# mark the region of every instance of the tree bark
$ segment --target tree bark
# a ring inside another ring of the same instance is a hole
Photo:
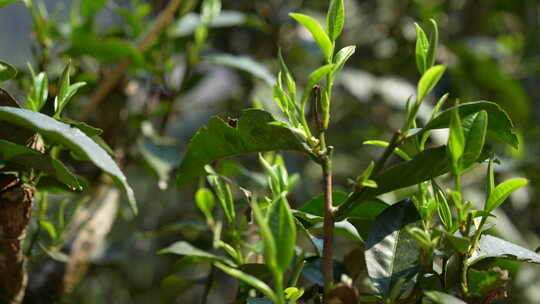
[[[22,244],[26,235],[26,231],[31,215],[33,196],[34,192],[33,188],[28,185],[19,183],[17,179],[13,177],[5,175],[0,175],[2,182],[0,186],[0,291],[0,303],[17,304],[22,302],[25,293],[28,280],[26,265],[26,258],[23,252]]]

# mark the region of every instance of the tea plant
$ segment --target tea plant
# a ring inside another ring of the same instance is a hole
[[[40,228],[51,235],[53,245],[44,251],[51,255],[55,256],[54,248],[62,244],[66,230],[73,216],[64,217],[65,205],[58,217],[58,221],[54,223],[45,218],[48,206],[47,201],[48,191],[35,192],[37,185],[49,182],[58,187],[64,187],[68,190],[81,190],[84,180],[71,172],[59,159],[60,154],[67,150],[71,154],[74,161],[89,161],[109,175],[124,190],[134,214],[137,210],[133,192],[122,172],[104,147],[100,145],[99,135],[101,131],[82,122],[62,118],[63,110],[84,83],[80,82],[72,84],[70,80],[70,64],[63,69],[58,85],[59,91],[54,100],[54,113],[52,117],[40,113],[48,99],[48,76],[43,72],[36,74],[29,65],[32,78],[31,87],[23,109],[6,90],[0,89],[0,125],[2,132],[0,143],[0,213],[1,220],[0,239],[2,243],[0,254],[0,300],[6,303],[21,303],[24,297],[28,280],[26,253],[22,251],[27,228],[31,218],[33,197],[39,195],[38,231],[33,235],[27,253],[32,253]],[[16,76],[16,69],[6,63],[0,62],[0,81],[6,81]]]
[[[355,49],[352,45],[336,51],[336,41],[342,32],[345,16],[343,0],[332,0],[327,13],[325,27],[311,16],[295,13],[289,14],[310,33],[324,56],[325,62],[306,77],[306,84],[302,87],[290,70],[282,53],[278,53],[279,71],[272,93],[284,119],[278,121],[261,108],[244,110],[238,119],[223,120],[214,116],[191,140],[177,173],[177,185],[182,186],[205,174],[207,183],[201,178],[195,200],[213,234],[213,252],[203,251],[184,241],[175,243],[159,252],[184,256],[175,271],[196,263],[212,263],[205,291],[204,303],[212,285],[213,275],[217,268],[244,283],[235,298],[238,302],[256,303],[337,302],[348,303],[437,303],[492,302],[504,294],[508,274],[501,259],[540,263],[540,254],[487,234],[489,218],[511,193],[529,182],[519,177],[496,184],[493,169],[498,162],[486,142],[492,140],[517,148],[518,140],[509,117],[499,105],[488,101],[456,102],[443,110],[450,94],[443,95],[435,105],[428,121],[422,126],[417,119],[420,108],[444,74],[446,67],[437,63],[438,27],[431,19],[431,40],[420,26],[416,25],[416,64],[420,74],[416,95],[408,99],[402,127],[388,141],[370,140],[365,143],[385,147],[383,154],[351,181],[351,191],[347,194],[334,190],[332,179],[332,158],[335,148],[328,145],[327,131],[330,126],[334,81]],[[323,193],[294,210],[290,205],[288,197],[299,179],[298,175],[289,176],[283,159],[276,151],[287,150],[303,153],[320,167]],[[257,191],[244,188],[209,165],[224,158],[257,153],[266,177],[267,192],[259,195]],[[361,244],[353,260],[359,271],[344,271],[333,267],[342,263],[333,252],[335,233],[342,233]],[[487,163],[485,202],[470,202],[461,184],[462,176]],[[383,201],[377,196],[407,187],[412,190],[406,199],[393,203]],[[431,131],[448,128],[447,145],[433,146],[430,141]],[[304,235],[313,245],[313,252],[300,243],[298,235]],[[223,220],[214,214],[216,197],[224,215]],[[246,202],[233,201],[233,192],[244,193]],[[386,164],[394,153],[404,160],[393,165]],[[322,280],[310,276],[314,268],[322,275]],[[312,284],[300,284],[302,275]]]

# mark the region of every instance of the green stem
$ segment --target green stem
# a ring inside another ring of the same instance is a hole
[[[283,282],[283,278],[281,274],[278,273],[274,275],[275,287],[277,299],[277,304],[286,304],[284,290]]]

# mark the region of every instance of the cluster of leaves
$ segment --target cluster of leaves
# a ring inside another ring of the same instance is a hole
[[[114,143],[115,151],[126,152],[128,162],[137,156],[159,181],[160,188],[166,188],[174,168],[178,165],[177,186],[183,187],[201,175],[195,201],[213,235],[210,248],[202,250],[183,240],[159,252],[184,256],[169,270],[172,274],[162,283],[176,282],[176,295],[190,285],[177,281],[182,271],[201,264],[212,265],[205,284],[209,290],[218,269],[242,282],[235,300],[250,303],[295,303],[337,298],[345,303],[372,302],[392,303],[422,301],[433,303],[490,302],[504,291],[508,278],[502,258],[536,263],[540,261],[536,253],[484,233],[490,228],[489,219],[511,192],[528,183],[525,179],[510,179],[496,186],[493,168],[498,162],[488,144],[492,139],[517,148],[518,141],[509,117],[497,103],[477,101],[444,106],[449,97],[445,94],[435,105],[428,121],[419,124],[418,113],[447,69],[437,64],[438,27],[431,21],[431,40],[417,24],[416,65],[420,74],[416,95],[407,102],[403,126],[390,141],[370,140],[363,144],[385,147],[384,155],[351,180],[349,193],[333,190],[334,233],[349,238],[357,249],[345,257],[334,256],[333,286],[323,295],[323,275],[325,196],[321,194],[296,206],[291,194],[301,180],[298,174],[289,175],[280,150],[296,151],[327,170],[334,150],[326,142],[326,132],[329,126],[334,83],[338,81],[345,63],[355,53],[355,45],[337,49],[337,41],[344,29],[345,8],[342,0],[331,1],[324,24],[305,14],[289,14],[313,37],[313,44],[319,47],[324,63],[304,77],[291,73],[299,69],[285,63],[294,56],[280,51],[277,57],[277,78],[250,57],[219,53],[209,41],[213,29],[241,25],[258,31],[266,26],[253,16],[236,11],[222,11],[220,0],[201,0],[200,15],[191,11],[199,1],[185,0],[180,8],[180,18],[148,49],[140,48],[153,8],[148,2],[133,0],[129,10],[115,4],[109,6],[127,25],[107,31],[97,31],[96,15],[106,7],[107,1],[81,0],[71,14],[68,26],[57,24],[40,1],[25,0],[25,4],[32,14],[37,48],[36,65],[19,77],[22,89],[28,93],[23,108],[4,90],[0,91],[0,170],[37,186],[40,212],[36,218],[38,233],[31,229],[32,243],[28,251],[38,257],[41,252],[63,263],[69,259],[59,251],[65,244],[65,236],[75,212],[87,199],[78,199],[73,213],[64,216],[69,199],[61,203],[55,216],[47,215],[47,193],[93,188],[102,181],[89,180],[72,172],[84,174],[84,161],[90,161],[112,177],[126,193],[134,208],[133,194],[119,168],[111,159],[112,151],[100,136],[101,130],[62,116],[81,117],[79,104],[71,101],[78,90],[98,90],[101,77],[94,72],[111,63],[129,62],[135,75],[129,84],[150,85],[150,93],[141,95],[149,102],[141,109],[133,109],[135,102],[112,109],[121,90],[112,93],[106,109],[93,117],[98,126],[112,124],[99,114],[130,111],[130,123],[109,118],[115,126],[122,125],[122,138]],[[206,70],[197,68],[201,65],[226,65],[245,72],[273,88],[273,97],[284,119],[276,120],[256,102],[257,109],[244,110],[237,120],[214,117],[191,139],[180,164],[177,140],[164,136],[178,101],[199,82]],[[263,174],[232,165],[260,187],[242,187],[228,174],[226,157],[258,153]],[[482,167],[487,164],[485,203],[468,201],[461,185],[461,176]],[[431,140],[432,130],[447,129],[450,135],[446,145],[434,146]],[[0,81],[15,79],[17,71],[7,63],[0,62]],[[379,196],[390,192],[401,198],[404,187],[407,198],[398,202]],[[183,79],[178,83],[167,83],[179,69],[181,65]],[[46,245],[38,237],[39,229],[46,231],[52,242]],[[162,84],[167,94],[154,104],[152,94],[162,90]],[[403,161],[385,165],[392,154],[399,156]],[[153,216],[159,217],[157,204],[148,204]],[[16,1],[0,1],[0,7]],[[31,249],[36,238],[40,248]],[[182,63],[178,65],[176,54],[181,54]],[[65,65],[68,56],[73,66]]]
[[[421,27],[417,25],[416,63],[421,76],[418,82],[416,97],[408,99],[403,127],[389,141],[372,140],[365,143],[387,147],[385,153],[354,180],[351,193],[334,192],[335,217],[338,221],[333,229],[359,243],[362,254],[366,271],[369,281],[361,281],[360,272],[344,272],[355,284],[334,273],[340,282],[335,281],[332,289],[324,295],[327,299],[336,297],[345,303],[369,302],[390,303],[423,301],[427,303],[462,303],[469,300],[491,301],[503,290],[507,280],[507,272],[499,267],[503,264],[484,262],[505,259],[540,263],[540,256],[534,252],[485,233],[488,229],[487,220],[512,192],[526,185],[528,181],[519,177],[495,185],[493,167],[497,161],[485,142],[493,139],[517,148],[518,140],[509,117],[503,109],[495,103],[487,101],[458,102],[442,111],[449,94],[443,95],[433,108],[430,119],[422,126],[417,125],[417,114],[424,100],[443,76],[446,66],[436,64],[438,29],[436,22],[431,19],[432,33],[430,40]],[[176,178],[180,186],[204,172],[224,211],[229,235],[221,236],[221,222],[213,217],[214,195],[205,187],[199,188],[196,197],[197,204],[214,232],[214,249],[223,248],[229,257],[219,256],[194,248],[185,242],[176,243],[160,252],[178,254],[199,262],[209,262],[262,294],[264,299],[251,298],[246,293],[239,294],[237,299],[247,299],[247,303],[285,303],[285,297],[293,304],[300,296],[302,300],[320,299],[322,295],[312,286],[323,285],[322,279],[309,278],[315,264],[321,266],[322,242],[319,232],[325,217],[323,196],[316,197],[297,209],[291,209],[286,198],[296,180],[290,178],[279,154],[264,154],[259,157],[267,176],[270,195],[258,200],[252,193],[204,166],[225,157],[268,151],[290,150],[304,153],[318,163],[323,163],[333,149],[325,144],[324,132],[328,128],[333,81],[348,59],[354,52],[354,46],[347,47],[334,54],[335,41],[340,35],[344,21],[344,1],[336,0],[329,5],[326,30],[313,18],[300,14],[290,15],[310,32],[324,55],[326,63],[309,75],[305,89],[297,95],[297,83],[279,53],[280,69],[274,89],[274,97],[287,121],[276,121],[261,110],[246,110],[238,120],[229,123],[215,117],[192,138]],[[486,199],[482,209],[465,198],[461,185],[461,176],[487,162]],[[229,185],[233,185],[246,194],[247,210],[244,217],[237,218]],[[396,203],[383,202],[377,196],[406,187],[414,188],[409,198]],[[437,129],[449,129],[447,145],[428,148],[431,131]],[[249,241],[246,231],[252,215],[261,240]],[[312,242],[314,250],[310,251],[296,242],[296,232],[301,232]],[[310,127],[305,110],[313,91],[314,127]],[[265,267],[254,268],[244,256],[263,256]],[[388,168],[384,164],[393,152],[404,160]],[[298,287],[298,280],[303,275],[314,285],[307,287],[308,293]],[[272,288],[264,282],[269,273],[275,280]],[[451,175],[454,182],[453,187],[442,187]],[[222,238],[235,244],[230,246]]]

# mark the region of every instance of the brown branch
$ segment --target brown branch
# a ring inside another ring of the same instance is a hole
[[[323,268],[324,290],[326,296],[331,290],[333,283],[333,250],[334,222],[335,224],[334,215],[334,211],[332,193],[332,180],[331,151],[331,147],[329,147],[328,155],[324,156],[322,163],[324,190],[324,205],[325,209],[323,231],[324,236],[323,245]]]
[[[26,229],[31,216],[32,202],[34,190],[29,185],[17,183],[1,192],[0,193],[0,295],[0,303],[17,304],[22,303],[26,289],[28,280],[28,276],[26,266],[26,258],[22,249],[22,244],[26,235]],[[13,177],[13,181],[17,180]],[[2,175],[3,178],[7,176]]]
[[[89,103],[85,105],[81,112],[80,119],[84,120],[105,98],[117,85],[126,73],[132,61],[128,59],[117,65],[113,71],[106,76],[97,89]],[[156,41],[158,37],[165,29],[172,20],[175,13],[181,5],[183,0],[171,0],[147,32],[144,33],[137,44],[137,49],[139,52],[143,52]]]

